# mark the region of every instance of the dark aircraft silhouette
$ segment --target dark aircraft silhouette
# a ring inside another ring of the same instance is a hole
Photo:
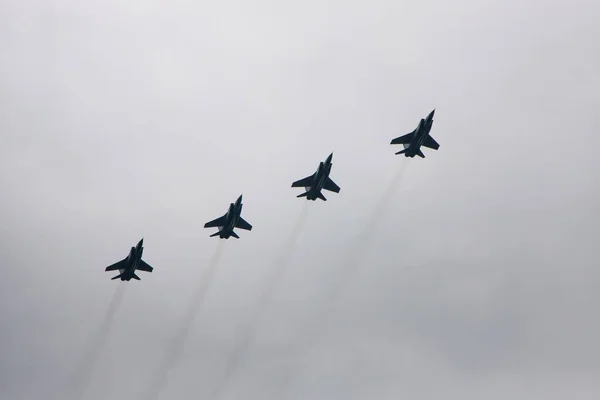
[[[320,162],[316,171],[313,175],[297,181],[292,184],[292,187],[305,187],[306,192],[299,195],[296,197],[305,197],[309,200],[315,201],[318,197],[319,198],[325,201],[327,200],[321,191],[323,189],[337,193],[340,193],[340,187],[335,184],[329,177],[331,170],[333,153],[326,158],[325,162]]]
[[[429,135],[432,127],[435,108],[426,118],[421,120],[417,128],[412,132],[394,139],[391,142],[391,144],[403,144],[404,148],[405,149],[394,154],[405,154],[405,156],[413,158],[416,154],[424,159],[425,157],[421,150],[421,145],[436,150],[439,148],[439,144]]]
[[[143,246],[143,237],[136,246],[131,248],[128,256],[124,259],[106,268],[105,271],[112,271],[119,270],[120,274],[112,278],[112,280],[120,278],[123,281],[128,281],[132,279],[140,280],[140,278],[135,274],[136,270],[152,272],[154,268],[142,260]]]
[[[221,217],[209,222],[205,224],[204,228],[218,227],[219,231],[214,234],[210,235],[210,237],[218,236],[222,239],[227,239],[231,236],[239,239],[239,236],[234,232],[233,228],[238,228],[250,231],[252,229],[252,225],[251,225],[241,217],[242,206],[242,196],[241,194],[235,203],[231,203],[226,214]]]

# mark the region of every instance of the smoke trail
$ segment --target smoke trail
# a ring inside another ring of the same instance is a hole
[[[310,326],[315,327],[304,336],[304,349],[316,346],[321,337],[326,331],[332,318],[330,314],[333,312],[339,297],[343,292],[352,276],[354,275],[361,263],[362,257],[369,246],[373,237],[377,223],[381,220],[390,206],[395,194],[398,190],[408,163],[408,158],[405,158],[385,191],[367,220],[366,224],[356,237],[355,240],[345,253],[345,257],[342,266],[343,270],[340,271],[333,282],[324,306],[315,323]],[[294,381],[293,377],[297,376],[297,372],[299,365],[295,365],[291,374],[291,379],[285,380],[282,384],[285,386],[277,391],[282,393],[276,400],[286,399],[288,391]]]
[[[120,282],[113,295],[102,324],[96,335],[91,341],[89,347],[85,353],[77,370],[73,378],[73,391],[75,399],[83,399],[89,385],[91,376],[101,354],[105,347],[109,335],[112,329],[115,315],[122,302],[125,284]]]
[[[292,230],[292,232],[285,244],[275,266],[268,277],[266,285],[260,296],[258,305],[254,313],[248,319],[248,325],[245,330],[240,327],[235,328],[237,332],[243,332],[241,339],[238,341],[226,365],[224,373],[222,378],[209,398],[212,399],[219,399],[227,388],[230,381],[240,365],[240,361],[254,340],[260,320],[271,301],[281,279],[291,263],[291,256],[305,223],[308,212],[308,203],[306,200],[300,215]]]
[[[330,292],[330,299],[329,303],[333,305],[344,290],[349,280],[358,268],[365,252],[371,244],[371,240],[375,235],[374,233],[379,222],[386,213],[402,181],[409,159],[405,158],[391,181],[368,218],[366,224],[356,237],[356,242],[351,245],[346,253],[345,261],[342,265],[344,270],[338,275],[339,279],[334,282],[334,286]]]
[[[147,392],[139,399],[148,400],[153,400],[158,399],[158,397],[168,382],[168,375],[171,369],[174,367],[181,356],[184,345],[190,330],[192,328],[195,316],[200,308],[211,284],[222,253],[223,243],[220,239],[216,250],[209,262],[209,264],[202,276],[198,286],[189,304],[181,326],[171,343],[164,357],[150,382]]]

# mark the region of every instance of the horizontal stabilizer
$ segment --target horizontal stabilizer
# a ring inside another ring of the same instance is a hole
[[[219,231],[215,233],[211,235],[210,236],[210,237],[214,237],[220,235],[220,231]]]
[[[133,278],[139,281],[142,280],[135,274],[133,274],[132,277]]]
[[[427,136],[427,138],[423,141],[422,145],[429,148],[436,150],[438,150],[440,146],[439,145],[431,136]]]
[[[152,267],[144,261],[142,259],[137,267],[137,270],[148,272],[152,272],[153,271],[153,267]]]
[[[407,151],[407,148],[405,148],[405,149],[395,153],[396,155],[403,154]]]
[[[248,231],[252,230],[252,225],[250,224],[246,221],[240,216],[237,222],[236,227],[241,229],[248,230]]]
[[[224,226],[225,224],[226,219],[226,215],[224,215],[212,221],[208,222],[204,225],[204,228],[208,228],[215,227]]]
[[[292,187],[311,187],[314,181],[314,175],[310,175],[312,176],[309,176],[300,180],[296,181],[293,184],[292,182]]]
[[[306,197],[308,193],[309,192],[304,192],[306,193],[303,193],[297,196],[297,198]]]
[[[426,158],[425,157],[421,150],[419,149],[416,154],[422,158]]]
[[[340,191],[340,187],[331,180],[331,178],[327,177],[323,186],[323,189],[337,193],[341,192]]]
[[[122,274],[120,274],[116,276],[112,278],[110,279],[113,280],[121,278]]]
[[[231,233],[231,237],[232,236],[238,239],[240,238],[233,230]]]
[[[320,192],[319,191],[318,197],[324,201],[328,201],[327,200],[324,195]]]
[[[410,143],[413,137],[414,133],[414,131],[412,132],[407,134],[396,138],[392,140],[390,144],[401,144]]]

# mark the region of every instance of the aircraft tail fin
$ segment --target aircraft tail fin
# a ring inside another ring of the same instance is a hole
[[[116,276],[112,278],[110,279],[113,280],[121,278],[122,274],[120,274]]]
[[[138,280],[142,280],[134,273],[132,277],[137,280],[140,281]]]

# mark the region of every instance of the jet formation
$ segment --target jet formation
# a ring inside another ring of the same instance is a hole
[[[331,153],[324,162],[320,162],[318,168],[314,174],[299,180],[292,183],[292,187],[305,187],[306,192],[296,196],[299,198],[304,197],[308,200],[314,201],[318,198],[324,201],[327,200],[321,192],[323,189],[337,193],[340,193],[340,187],[329,177],[331,170],[333,153]]]
[[[412,132],[394,139],[390,142],[391,145],[402,144],[405,149],[394,154],[403,154],[407,157],[413,158],[417,155],[424,159],[425,157],[421,150],[421,145],[436,150],[439,148],[439,144],[429,135],[432,127],[435,108],[425,119],[421,119],[416,129]]]
[[[234,232],[234,228],[244,229],[249,231],[252,229],[252,225],[251,225],[241,217],[242,205],[242,196],[241,194],[235,203],[231,203],[226,214],[212,221],[208,222],[204,225],[204,228],[218,227],[218,232],[214,233],[210,237],[218,236],[222,239],[227,239],[232,236],[239,239],[239,236]]]
[[[136,270],[148,272],[152,272],[154,268],[142,260],[143,248],[143,243],[144,239],[142,238],[136,246],[131,248],[128,256],[122,260],[105,268],[105,272],[118,270],[120,274],[110,279],[114,280],[119,278],[123,281],[130,281],[131,279],[142,280],[135,274]]]
[[[329,177],[332,167],[333,152],[324,161],[320,162],[314,174],[292,183],[292,187],[304,187],[306,191],[296,197],[300,198],[304,197],[308,200],[316,201],[318,199],[328,201],[322,193],[322,189],[339,194],[341,188]],[[430,135],[435,109],[426,118],[421,119],[416,129],[412,132],[396,138],[391,141],[390,145],[402,144],[404,149],[394,154],[403,154],[407,157],[414,158],[417,154],[420,158],[425,158],[420,146],[438,150],[440,146]],[[211,237],[219,236],[220,239],[239,238],[234,228],[251,231],[253,226],[241,217],[242,206],[242,194],[235,203],[231,203],[226,214],[205,224],[203,228],[218,228],[217,232],[209,236]],[[110,279],[114,280],[119,278],[123,281],[128,281],[132,279],[141,280],[136,274],[137,270],[149,272],[153,272],[153,267],[142,260],[143,246],[143,237],[136,246],[131,248],[128,257],[106,268],[105,271],[113,271],[118,270],[120,274]]]

